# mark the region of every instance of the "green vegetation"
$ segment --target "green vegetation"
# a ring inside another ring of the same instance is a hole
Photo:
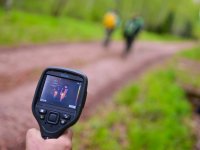
[[[139,0],[84,0],[86,1],[78,0],[47,0],[43,1],[37,0],[20,0],[18,1],[13,1],[12,8],[19,9],[27,12],[31,12],[55,16],[68,16],[86,20],[98,22],[101,21],[103,15],[107,10],[112,9],[118,10],[122,20],[129,18],[135,14],[139,14],[144,17],[145,23],[145,27],[150,31],[161,33],[171,33],[187,37],[196,36],[200,36],[199,17],[199,2],[192,0],[185,0],[179,1],[169,0],[165,1],[161,0],[153,0],[149,1],[143,0],[137,1]],[[5,4],[0,0],[0,6]],[[8,1],[10,0],[3,0]]]
[[[40,15],[39,14],[27,13],[20,11],[10,11],[9,13],[5,13],[2,11],[0,11],[0,27],[1,25],[0,32],[1,33],[0,40],[0,45],[21,45],[25,44],[44,43],[72,42],[73,41],[89,41],[102,40],[104,33],[104,29],[100,24],[88,21],[84,21],[82,20],[64,16],[58,17],[49,16],[44,14]],[[146,40],[175,40],[181,40],[183,39],[170,35],[160,35],[144,31],[141,35],[139,39]],[[113,38],[117,40],[122,39],[122,33],[119,29],[114,34]]]
[[[0,35],[1,33],[0,42],[1,45],[16,45],[34,43],[38,43],[74,41],[83,41],[100,40],[105,35],[101,25],[103,16],[108,10],[113,9],[117,10],[120,16],[122,26],[124,25],[125,21],[134,15],[137,14],[141,15],[144,19],[146,32],[141,35],[141,39],[150,40],[179,40],[178,36],[189,38],[196,38],[200,37],[199,10],[199,4],[193,0],[182,0],[181,2],[172,0],[165,1],[161,0],[153,0],[149,1],[143,0],[138,1],[138,0],[86,0],[85,1],[79,0],[47,0],[43,1],[39,0],[20,0],[16,1],[10,0],[0,0]],[[121,31],[118,31],[114,38],[117,39],[121,39]],[[170,34],[176,35],[175,37]]]
[[[180,37],[170,34],[157,34],[153,32],[150,32],[144,31],[139,35],[139,39],[142,40],[143,40],[147,41],[145,40],[152,41],[179,41],[190,40],[188,39],[184,39]]]
[[[192,64],[187,64],[185,60],[191,62],[200,58],[199,48],[193,48],[175,56],[163,69],[159,68],[156,70],[150,72],[135,83],[133,83],[123,89],[114,97],[114,101],[106,103],[106,105],[99,107],[97,111],[90,119],[78,124],[74,129],[76,138],[74,143],[75,149],[98,149],[107,150],[114,149],[118,150],[125,149],[130,150],[134,149],[139,150],[162,150],[169,149],[184,150],[193,149],[195,142],[195,138],[193,134],[191,123],[192,116],[192,109],[185,95],[185,92],[182,87],[186,84],[195,88],[200,87],[200,79],[199,81],[200,71]],[[184,65],[182,65],[182,59],[184,61]],[[197,73],[194,75],[194,70]]]
[[[198,47],[182,52],[181,55],[182,56],[186,58],[198,61],[200,61],[200,48]]]
[[[0,44],[3,45],[9,45],[24,44],[37,43],[54,42],[75,41],[79,40],[84,41],[99,39],[101,38],[103,33],[101,27],[98,25],[94,23],[88,21],[88,22],[83,21],[67,17],[65,17],[55,18],[51,16],[35,14],[25,13],[17,11],[13,11],[6,14],[2,12],[0,12],[0,27],[1,25],[0,31],[1,35],[0,38]]]
[[[173,67],[176,72],[177,77],[178,75],[178,82],[181,86],[188,87],[194,89],[200,89],[200,72],[199,68],[200,64],[200,47],[196,47],[182,52],[178,57],[176,61],[175,59],[177,65],[173,66]]]

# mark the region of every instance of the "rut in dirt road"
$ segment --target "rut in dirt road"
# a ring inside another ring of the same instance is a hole
[[[0,97],[1,101],[0,110],[0,117],[1,121],[0,132],[0,147],[7,147],[11,149],[21,149],[24,143],[26,130],[32,127],[37,127],[37,124],[32,115],[31,108],[31,104],[34,92],[41,70],[48,66],[56,66],[71,67],[79,69],[87,74],[89,80],[88,95],[84,114],[82,115],[88,114],[108,96],[115,92],[117,86],[119,87],[125,81],[139,72],[142,72],[151,65],[159,62],[163,59],[168,57],[184,48],[191,47],[193,43],[184,43],[140,42],[135,45],[135,51],[126,59],[122,59],[121,55],[123,47],[122,43],[115,42],[109,50],[104,50],[99,43],[94,43],[61,45],[46,46],[34,48],[35,47],[29,49],[5,50],[1,52],[0,59],[0,75],[3,79],[0,82],[4,89],[0,89]],[[9,79],[10,79],[18,84],[13,84],[9,83]],[[35,76],[29,80],[29,75]],[[12,86],[6,84],[8,83]]]

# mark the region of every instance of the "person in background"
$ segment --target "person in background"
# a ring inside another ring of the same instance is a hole
[[[111,40],[111,37],[114,31],[119,24],[119,18],[117,14],[118,13],[114,11],[111,11],[107,12],[104,16],[103,20],[103,24],[105,29],[105,38],[103,43],[104,47],[108,47]]]
[[[34,129],[30,129],[27,131],[26,140],[26,150],[71,150],[72,148],[72,132],[69,130],[59,137],[60,138],[54,139],[50,139],[44,140],[41,136],[41,134],[39,130],[32,128]]]
[[[125,52],[124,52],[123,56],[127,56],[127,55],[130,51],[133,44],[136,38],[141,31],[144,25],[144,22],[142,18],[136,15],[133,17],[125,23],[125,26],[123,32],[124,37],[126,44]]]

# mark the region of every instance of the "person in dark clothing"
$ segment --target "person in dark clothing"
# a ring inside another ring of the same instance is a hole
[[[143,20],[141,17],[135,16],[137,17],[134,17],[126,22],[123,33],[124,35],[125,40],[126,42],[126,46],[124,54],[126,56],[130,51],[133,43],[138,35],[142,29],[144,25]]]

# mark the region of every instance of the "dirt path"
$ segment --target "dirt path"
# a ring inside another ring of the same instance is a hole
[[[16,49],[14,50],[4,50],[0,52],[0,79],[1,77],[0,96],[1,101],[0,110],[0,119],[1,123],[0,130],[0,149],[7,147],[10,149],[20,149],[24,141],[26,130],[31,127],[37,127],[37,124],[31,113],[31,103],[34,92],[41,70],[48,66],[58,66],[71,67],[79,69],[86,73],[89,79],[88,98],[83,116],[85,117],[98,105],[103,101],[125,82],[137,74],[144,71],[150,66],[159,62],[184,48],[191,47],[193,43],[182,43],[140,42],[135,45],[135,50],[127,59],[122,59],[121,55],[123,47],[123,43],[113,43],[109,49],[104,50],[99,43],[74,44],[62,45],[56,45],[37,47]]]

